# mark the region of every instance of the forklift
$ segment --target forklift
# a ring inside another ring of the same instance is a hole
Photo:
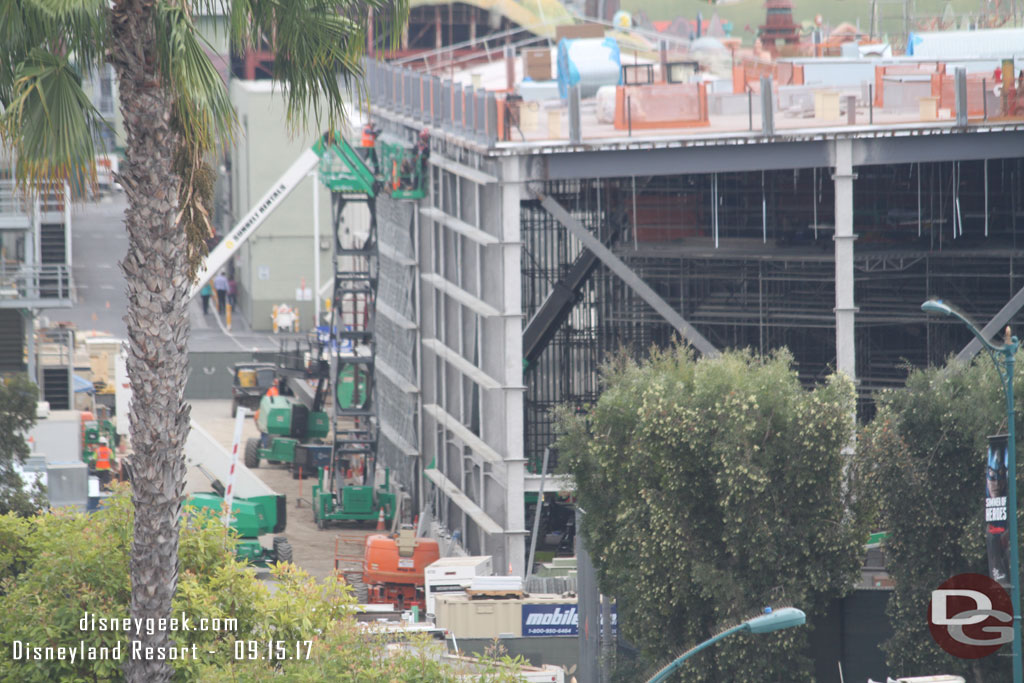
[[[389,525],[397,512],[397,495],[392,491],[389,468],[383,469],[383,481],[379,484],[375,483],[378,473],[376,460],[377,426],[374,406],[372,400],[372,359],[366,345],[353,343],[351,353],[339,353],[333,359],[335,431],[329,466],[319,468],[317,481],[312,490],[313,518],[319,529],[325,529],[330,523],[338,521],[377,521],[382,517]],[[342,334],[358,334],[359,330],[348,330]]]
[[[273,384],[276,377],[277,368],[273,363],[253,361],[236,363],[231,370],[232,376],[232,394],[231,417],[236,415],[238,407],[243,406],[252,411],[257,409],[262,397]]]

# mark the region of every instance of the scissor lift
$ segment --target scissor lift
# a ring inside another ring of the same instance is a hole
[[[334,381],[334,435],[331,466],[320,470],[317,485],[313,487],[314,519],[320,528],[333,521],[378,520],[382,510],[389,524],[397,512],[395,495],[391,492],[389,480],[379,484],[375,480],[379,424],[374,392],[376,298],[379,272],[376,209],[376,198],[383,193],[395,199],[419,199],[425,196],[424,182],[425,178],[424,160],[403,145],[380,141],[372,148],[355,148],[335,134],[325,134],[314,148],[320,155],[319,178],[331,193],[334,252],[334,294],[330,327],[333,343],[331,376]],[[342,218],[345,207],[353,202],[366,204],[369,216],[369,228],[365,236],[346,235],[342,227]]]

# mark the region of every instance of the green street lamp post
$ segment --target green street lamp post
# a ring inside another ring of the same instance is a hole
[[[921,307],[923,311],[955,317],[964,323],[985,348],[999,375],[1005,395],[1008,430],[1007,459],[1008,497],[1011,596],[1013,615],[1013,633],[1012,654],[1014,683],[1022,683],[1024,679],[1024,666],[1022,662],[1022,644],[1020,598],[1019,544],[1018,538],[1016,456],[1015,449],[1015,412],[1013,380],[1016,354],[1019,344],[1017,336],[1010,338],[1008,327],[1005,342],[1000,345],[993,345],[963,313],[941,300],[936,299],[924,302]]]
[[[728,629],[690,649],[655,674],[647,683],[658,683],[665,680],[691,656],[715,643],[733,634],[744,631],[758,634],[765,633],[801,625],[805,623],[806,615],[802,610],[796,608],[788,607],[773,611],[769,608],[761,615]]]

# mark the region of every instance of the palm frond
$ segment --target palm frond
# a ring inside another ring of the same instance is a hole
[[[230,143],[235,129],[236,119],[224,82],[204,51],[194,23],[184,8],[178,5],[160,4],[155,15],[155,38],[160,71],[175,103],[175,112],[182,135],[188,145],[204,152],[212,148],[219,139],[224,144]]]
[[[239,0],[232,3],[232,45],[237,50],[255,47],[264,40],[274,49],[274,80],[288,86],[284,90],[288,118],[296,126],[305,127],[311,117],[323,127],[336,128],[345,119],[344,100],[346,94],[361,99],[362,56],[365,50],[369,10],[385,15],[389,20],[393,40],[396,45],[408,15],[408,0],[344,0],[340,3],[321,0]]]
[[[25,18],[19,0],[0,0],[0,105],[6,108],[9,104],[13,95],[15,72],[18,64],[22,61],[26,48],[25,40],[26,34]]]
[[[35,185],[58,181],[69,181],[78,188],[95,181],[93,129],[102,119],[82,87],[81,78],[65,56],[52,53],[40,48],[33,48],[15,71],[11,100],[0,118],[0,131],[6,144],[14,150],[17,156],[16,174],[20,182]]]
[[[194,282],[198,271],[208,253],[207,239],[214,236],[214,229],[210,220],[209,207],[213,206],[213,197],[216,174],[197,149],[182,145],[176,151],[174,161],[174,171],[182,179],[179,185],[178,200],[179,211],[176,217],[176,222],[186,234],[187,264],[187,275],[190,281]]]
[[[99,66],[103,63],[109,36],[107,21],[108,2],[104,0],[22,0],[25,36],[28,45],[32,47],[43,47],[51,51],[68,55],[86,71]]]
[[[409,13],[409,5],[408,0],[364,0],[367,9],[373,9],[377,25],[389,27],[388,39],[388,48],[395,49],[400,46],[402,35],[407,24]]]
[[[339,78],[347,84],[363,74],[358,55],[365,44],[365,21],[361,24],[338,14],[332,4],[314,2],[298,2],[290,7],[279,7],[275,13],[273,31],[275,42],[274,80],[287,84],[285,92],[289,120],[304,127],[310,113],[315,121],[328,121],[332,130],[344,116]]]

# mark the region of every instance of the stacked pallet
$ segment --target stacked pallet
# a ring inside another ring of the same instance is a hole
[[[524,594],[522,577],[516,576],[478,576],[473,578],[471,586],[466,590],[466,594],[472,599],[495,598],[522,598]]]

